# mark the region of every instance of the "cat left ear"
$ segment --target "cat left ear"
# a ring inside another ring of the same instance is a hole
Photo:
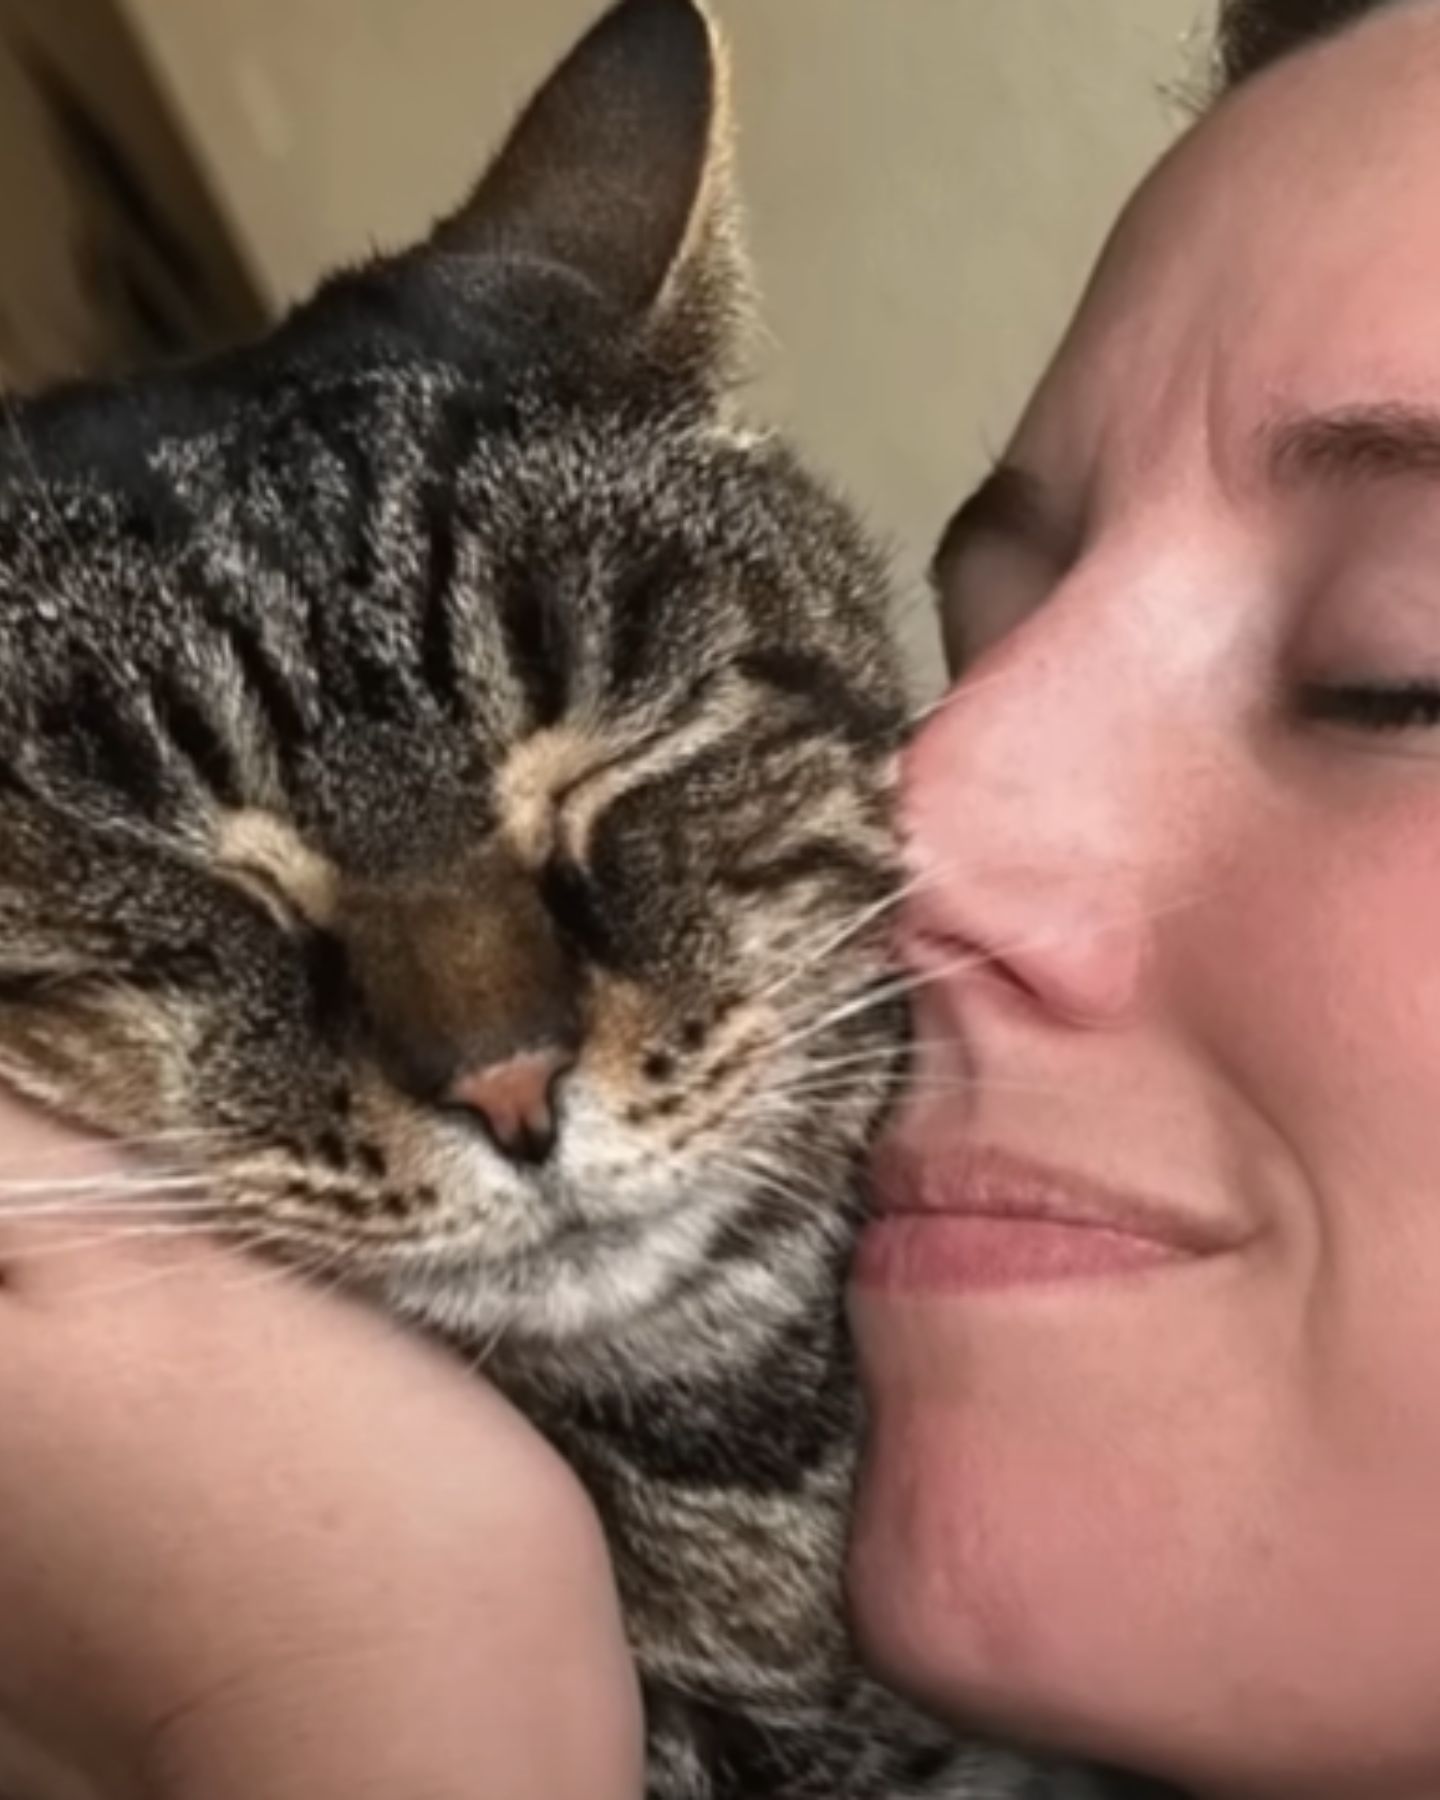
[[[725,379],[738,346],[750,289],[748,265],[739,244],[730,183],[731,144],[725,52],[715,26],[696,0],[619,0],[581,40],[532,99],[471,198],[436,229],[431,247],[452,255],[541,261],[577,275],[693,373],[718,381]]]

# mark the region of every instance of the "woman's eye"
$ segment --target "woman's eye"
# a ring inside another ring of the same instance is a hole
[[[1301,716],[1310,721],[1341,724],[1376,732],[1393,732],[1440,727],[1440,684],[1420,680],[1394,683],[1348,684],[1307,683],[1300,689]]]

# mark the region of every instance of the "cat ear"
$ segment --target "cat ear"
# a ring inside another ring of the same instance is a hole
[[[723,381],[739,342],[751,286],[733,212],[726,56],[716,28],[696,0],[619,0],[575,47],[532,99],[470,199],[435,231],[432,248],[461,256],[518,258],[556,264],[580,277],[655,339],[657,348],[698,374]]]

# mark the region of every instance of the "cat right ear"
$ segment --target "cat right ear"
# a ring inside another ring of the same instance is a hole
[[[696,0],[619,0],[575,47],[530,102],[475,192],[432,236],[432,248],[452,255],[526,260],[557,265],[580,278],[653,340],[657,349],[699,376],[721,382],[730,375],[750,292],[749,270],[738,240],[730,183],[731,143],[725,53],[716,28]]]

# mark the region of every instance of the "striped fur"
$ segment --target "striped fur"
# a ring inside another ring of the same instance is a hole
[[[723,84],[711,32],[688,0],[624,0],[527,112],[491,177],[427,247],[336,277],[263,343],[137,383],[64,389],[14,410],[0,469],[0,1075],[69,1117],[127,1140],[137,1158],[197,1175],[235,1240],[342,1278],[484,1362],[575,1462],[606,1520],[651,1711],[654,1800],[867,1800],[1060,1793],[1060,1779],[951,1740],[857,1674],[842,1621],[839,1569],[859,1414],[838,1290],[856,1211],[856,1168],[898,1073],[903,1024],[885,988],[891,770],[903,722],[882,566],[852,517],[776,438],[739,429],[724,390],[745,283],[724,198]],[[442,1099],[447,1069],[528,1041],[540,1022],[576,1037],[557,1146],[541,1169],[517,1165]],[[598,121],[577,210],[560,156],[585,118]]]

